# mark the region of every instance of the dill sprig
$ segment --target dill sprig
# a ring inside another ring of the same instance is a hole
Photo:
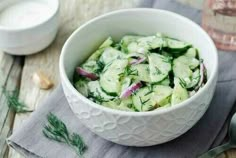
[[[7,104],[9,108],[17,113],[21,113],[30,112],[30,110],[27,110],[27,107],[23,102],[19,101],[18,97],[19,93],[19,91],[17,90],[11,91],[7,91],[5,87],[2,87],[2,91],[4,96],[5,96],[7,103]]]
[[[180,84],[182,88],[186,88],[187,86],[187,84],[185,80],[181,78],[179,78],[179,84]]]
[[[80,157],[82,157],[84,153],[87,149],[87,147],[83,140],[81,136],[75,133],[70,134],[66,126],[58,117],[51,113],[49,113],[47,117],[48,123],[44,128],[42,131],[45,137],[46,137],[51,140],[58,141],[56,142],[64,143],[68,145],[73,149],[75,150],[76,154]]]
[[[98,74],[102,72],[105,66],[106,65],[102,62],[100,61],[97,61],[97,68],[95,72],[95,73],[99,73]]]
[[[139,74],[138,75],[138,70],[136,69],[132,69],[132,67],[131,66],[127,66],[124,70],[125,71],[121,73],[120,72],[119,77],[123,78],[122,77],[133,75],[131,76],[138,76]]]

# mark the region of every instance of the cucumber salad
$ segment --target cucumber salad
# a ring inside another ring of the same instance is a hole
[[[120,42],[117,43],[113,41],[111,37],[108,37],[101,45],[83,64],[76,67],[74,75],[74,86],[84,96],[96,103],[113,109],[128,111],[141,112],[154,110],[163,107],[174,106],[174,105],[182,102],[195,94],[207,81],[207,76],[205,67],[201,58],[199,57],[198,50],[189,43],[168,37],[159,33],[152,36],[134,36],[128,35],[123,37]]]

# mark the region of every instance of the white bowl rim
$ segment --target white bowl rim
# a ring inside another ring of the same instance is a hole
[[[107,13],[94,18],[85,23],[75,30],[65,43],[62,49],[59,61],[59,69],[61,78],[61,82],[64,82],[67,87],[79,98],[84,102],[88,104],[94,108],[105,111],[105,112],[119,115],[132,116],[153,116],[155,115],[167,113],[188,105],[189,104],[196,98],[208,89],[211,85],[210,83],[213,82],[214,78],[217,78],[218,72],[218,59],[217,50],[214,43],[207,33],[198,25],[196,23],[185,17],[173,12],[159,9],[147,8],[132,8],[130,9],[123,9]],[[92,23],[102,18],[116,14],[127,12],[138,12],[136,11],[155,12],[162,12],[183,20],[184,20],[189,23],[203,34],[208,41],[210,45],[212,45],[214,50],[215,56],[216,63],[213,67],[210,77],[208,79],[206,84],[200,89],[198,91],[195,95],[180,103],[173,106],[157,108],[156,110],[144,112],[136,112],[124,111],[113,109],[103,106],[100,105],[90,100],[78,92],[69,80],[65,72],[64,65],[64,59],[65,53],[70,42],[77,33],[78,32],[83,28]]]
[[[60,5],[59,0],[53,0],[55,2],[55,7],[56,7],[53,11],[50,16],[49,16],[45,19],[43,20],[39,23],[30,25],[30,26],[18,28],[14,28],[3,26],[0,25],[0,31],[6,31],[15,32],[19,32],[21,31],[33,29],[39,27],[44,24],[51,20],[52,18],[56,16],[59,12]],[[53,1],[51,0],[49,0],[51,1]]]

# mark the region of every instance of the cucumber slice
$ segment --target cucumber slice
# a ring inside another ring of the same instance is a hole
[[[149,50],[152,49],[160,48],[161,47],[166,46],[166,42],[165,39],[158,35],[154,36],[149,36],[141,38],[140,37],[137,41],[139,46],[143,47]]]
[[[124,46],[128,46],[128,44],[129,44],[136,41],[138,39],[144,36],[140,36],[126,35],[128,36],[124,36],[121,40],[121,42]]]
[[[154,93],[151,88],[147,87],[145,87],[140,89],[132,96],[132,98],[133,104],[135,108],[139,111],[149,111],[154,109],[158,107],[158,103],[157,105],[154,99],[153,101],[153,97]]]
[[[195,58],[184,56],[180,56],[174,60],[174,63],[178,62],[186,65],[190,67],[189,68],[193,70],[194,69],[200,65],[200,61]]]
[[[172,91],[173,91],[171,87],[167,86],[159,85],[154,85],[153,88],[154,93],[153,100],[155,100],[155,101],[159,106],[163,106],[170,103],[170,97],[172,93]]]
[[[180,85],[178,80],[176,79],[174,79],[178,81],[175,81],[175,87],[174,87],[171,99],[171,105],[174,105],[182,102],[187,99],[188,99],[189,95],[188,97],[188,92],[185,88]]]
[[[82,79],[78,80],[75,84],[75,87],[80,93],[86,97],[88,97],[89,92],[88,85],[88,81],[87,80],[83,80]]]
[[[111,37],[108,37],[102,44],[99,48],[100,49],[101,48],[105,48],[111,46],[113,43],[113,41]]]
[[[167,57],[171,59],[173,59],[173,58],[172,54],[165,51],[162,51],[161,55],[162,53],[162,55]]]
[[[158,83],[156,84],[160,85],[169,86],[170,84],[170,80],[168,76],[167,78],[166,78]]]
[[[157,36],[145,36],[147,37],[143,37],[137,38],[137,40],[136,41],[132,41],[132,42],[128,44],[127,49],[128,52],[130,53],[137,52],[146,54],[149,50],[159,48],[167,45],[165,39],[161,37]]]
[[[130,67],[131,71],[137,72],[137,75],[129,75],[137,81],[151,82],[149,66],[148,64],[139,64],[137,65],[133,65]]]
[[[136,43],[138,42],[134,42],[130,43],[127,47],[127,52],[129,53],[133,53],[137,52],[137,51],[139,48],[138,44]]]
[[[133,106],[132,97],[131,96],[125,99],[122,99],[120,105],[121,107],[125,107],[131,109],[129,110],[135,111],[134,107]]]
[[[96,103],[100,103],[104,102],[109,101],[115,98],[114,96],[111,96],[105,93],[101,88],[99,81],[91,81],[87,83],[89,91],[88,97],[92,98]]]
[[[200,80],[200,70],[198,69],[196,69],[193,73],[191,80],[191,83],[186,85],[186,87],[187,89],[194,88],[197,86]]]
[[[126,59],[118,59],[114,61],[107,67],[105,72],[100,75],[100,83],[103,90],[107,93],[111,95],[116,95],[120,94],[121,86],[121,84],[119,80],[120,78],[120,73],[121,75],[124,71],[124,70],[128,64],[128,60]]]
[[[190,47],[191,47],[191,44],[181,41],[175,39],[167,38],[166,41],[167,41],[167,45],[169,49],[177,51],[181,51],[185,50]]]
[[[85,62],[82,66],[83,69],[89,72],[94,73],[96,72],[99,67],[98,66],[96,61],[91,61],[93,60]]]
[[[149,63],[150,75],[151,81],[152,83],[156,83],[161,81],[165,78],[166,78],[168,74],[171,69],[171,64],[169,58],[165,57],[165,56],[154,53],[150,53],[149,57],[148,55]]]
[[[148,37],[144,37],[140,38],[137,40],[138,46],[144,48],[146,50],[150,50],[152,48],[154,39],[157,37],[155,36],[146,36]]]
[[[94,61],[98,60],[101,55],[104,51],[104,48],[111,46],[113,43],[113,41],[111,37],[108,37],[101,45],[98,50],[93,53],[88,59],[88,61],[91,60],[96,60]]]
[[[134,42],[139,38],[143,36],[135,36],[127,35],[129,36],[124,36],[121,40],[120,45],[123,52],[128,53],[129,52],[128,49],[128,45],[133,42]]]
[[[188,66],[183,63],[179,62],[176,62],[174,59],[173,65],[173,69],[174,75],[175,77],[184,79],[185,78],[191,78],[193,72],[192,71]]]
[[[131,78],[127,77],[125,77],[121,83],[121,92],[122,92],[126,89],[131,85]]]
[[[198,52],[196,48],[189,48],[185,54],[184,55],[191,58],[196,58],[197,56],[197,52]]]
[[[105,65],[116,59],[120,59],[125,57],[124,53],[121,52],[111,47],[107,47],[109,48],[105,48],[105,49],[101,56],[99,60],[105,64]]]
[[[114,109],[125,111],[134,111],[134,109],[132,107],[132,100],[131,98],[127,98],[127,99],[122,101],[118,100],[115,100],[117,99],[111,101],[105,102],[102,103],[103,106]],[[129,108],[130,107],[132,108]]]

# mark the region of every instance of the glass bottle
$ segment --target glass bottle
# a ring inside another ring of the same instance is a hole
[[[215,43],[217,47],[218,48],[222,50],[236,51],[236,0],[205,0],[204,6],[203,9],[202,22],[202,26],[208,33],[211,36]]]

